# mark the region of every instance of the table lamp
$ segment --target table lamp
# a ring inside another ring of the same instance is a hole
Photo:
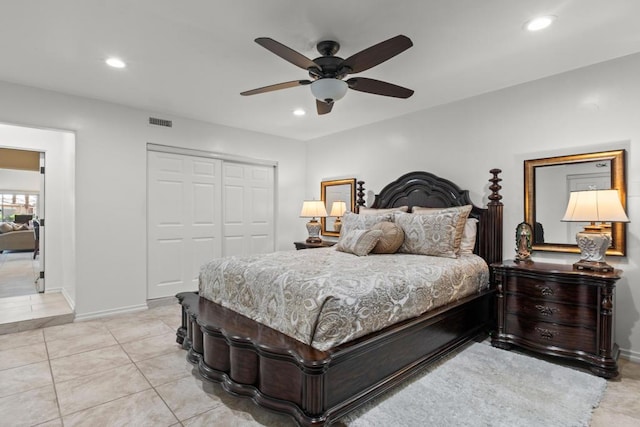
[[[569,202],[564,216],[561,221],[580,222],[591,222],[585,226],[583,231],[579,231],[576,235],[576,241],[581,253],[581,260],[573,264],[574,268],[580,270],[584,269],[602,272],[612,271],[613,267],[605,262],[605,253],[611,242],[610,228],[604,224],[596,224],[596,222],[630,222],[621,204],[618,190],[589,190],[585,191],[571,191]]]
[[[343,201],[333,201],[331,209],[329,216],[332,217],[336,217],[333,226],[335,232],[340,232],[342,226],[340,217],[346,212],[346,203]]]
[[[326,207],[322,201],[314,200],[304,200],[300,217],[305,218],[312,218],[306,225],[309,237],[306,239],[306,243],[321,243],[322,241],[319,236],[321,228],[321,224],[317,221],[316,217],[327,217]]]

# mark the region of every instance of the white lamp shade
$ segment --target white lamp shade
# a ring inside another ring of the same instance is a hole
[[[332,203],[332,205],[331,210],[329,216],[334,217],[339,217],[343,215],[346,211],[346,203],[343,201],[336,201]]]
[[[630,222],[623,209],[618,192],[617,190],[588,190],[586,191],[577,191],[571,192],[568,206],[562,221],[579,222]]]
[[[308,200],[303,202],[303,206],[299,217],[307,218],[320,217],[326,217],[327,215],[326,209],[324,203],[318,200]]]
[[[311,84],[311,91],[315,98],[321,101],[329,103],[336,101],[344,97],[348,89],[348,84],[342,80],[333,78],[322,78],[315,81]]]

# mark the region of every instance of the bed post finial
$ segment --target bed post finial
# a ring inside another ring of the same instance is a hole
[[[489,171],[493,176],[489,181],[493,184],[488,188],[493,192],[489,197],[490,202],[487,204],[492,205],[497,205],[495,204],[503,205],[500,201],[502,199],[502,195],[498,194],[502,186],[498,183],[503,180],[497,176],[503,171],[500,169],[494,168]]]
[[[485,259],[490,264],[494,262],[502,262],[503,250],[503,203],[501,202],[502,196],[498,193],[502,187],[499,183],[503,180],[497,176],[502,172],[501,169],[494,168],[489,171],[493,176],[489,181],[491,184],[489,188],[492,192],[489,196],[487,222],[487,228],[485,252]]]
[[[359,213],[359,210],[361,206],[365,206],[365,202],[364,198],[365,194],[364,181],[360,180],[361,181],[357,181],[357,193],[356,206],[355,208],[356,212],[354,213]]]

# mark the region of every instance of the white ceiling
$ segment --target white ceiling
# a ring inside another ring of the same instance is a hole
[[[293,0],[0,0],[0,80],[38,87],[133,106],[159,113],[170,114],[302,140],[307,140],[405,114],[640,51],[640,0],[333,0],[315,1]],[[345,57],[401,33],[412,38],[414,46],[400,55],[357,76],[383,80],[416,90],[414,96],[405,100],[351,91],[326,116],[316,116],[315,101],[307,87],[299,87],[247,97],[240,97],[239,92],[279,82],[308,78],[307,73],[254,43],[255,37],[270,37],[313,59],[319,55],[314,47],[319,40],[334,39],[343,46],[337,56]],[[557,15],[556,23],[544,32],[532,33],[523,30],[524,22],[537,15]],[[105,57],[116,55],[128,62],[127,69],[117,70],[103,65]],[[307,116],[295,117],[291,112],[300,106],[308,111]]]

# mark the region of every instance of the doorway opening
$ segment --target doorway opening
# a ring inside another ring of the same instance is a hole
[[[34,128],[0,123],[0,203],[1,215],[0,222],[7,230],[10,222],[14,234],[8,247],[2,247],[0,254],[0,276],[4,267],[7,273],[18,273],[22,268],[22,281],[31,289],[19,291],[22,295],[12,296],[4,295],[0,289],[0,334],[22,328],[18,323],[34,324],[33,319],[47,318],[56,324],[59,315],[72,322],[75,303],[75,173],[75,133],[66,131]],[[28,169],[5,165],[1,162],[9,159],[11,153],[32,154],[31,165]],[[45,214],[45,204],[50,207]]]
[[[44,279],[39,278],[44,270],[41,261],[39,242],[44,230],[40,230],[40,213],[44,208],[44,181],[41,177],[41,157],[44,162],[44,153],[34,151],[9,148],[0,148],[0,298],[28,295],[44,292]]]

